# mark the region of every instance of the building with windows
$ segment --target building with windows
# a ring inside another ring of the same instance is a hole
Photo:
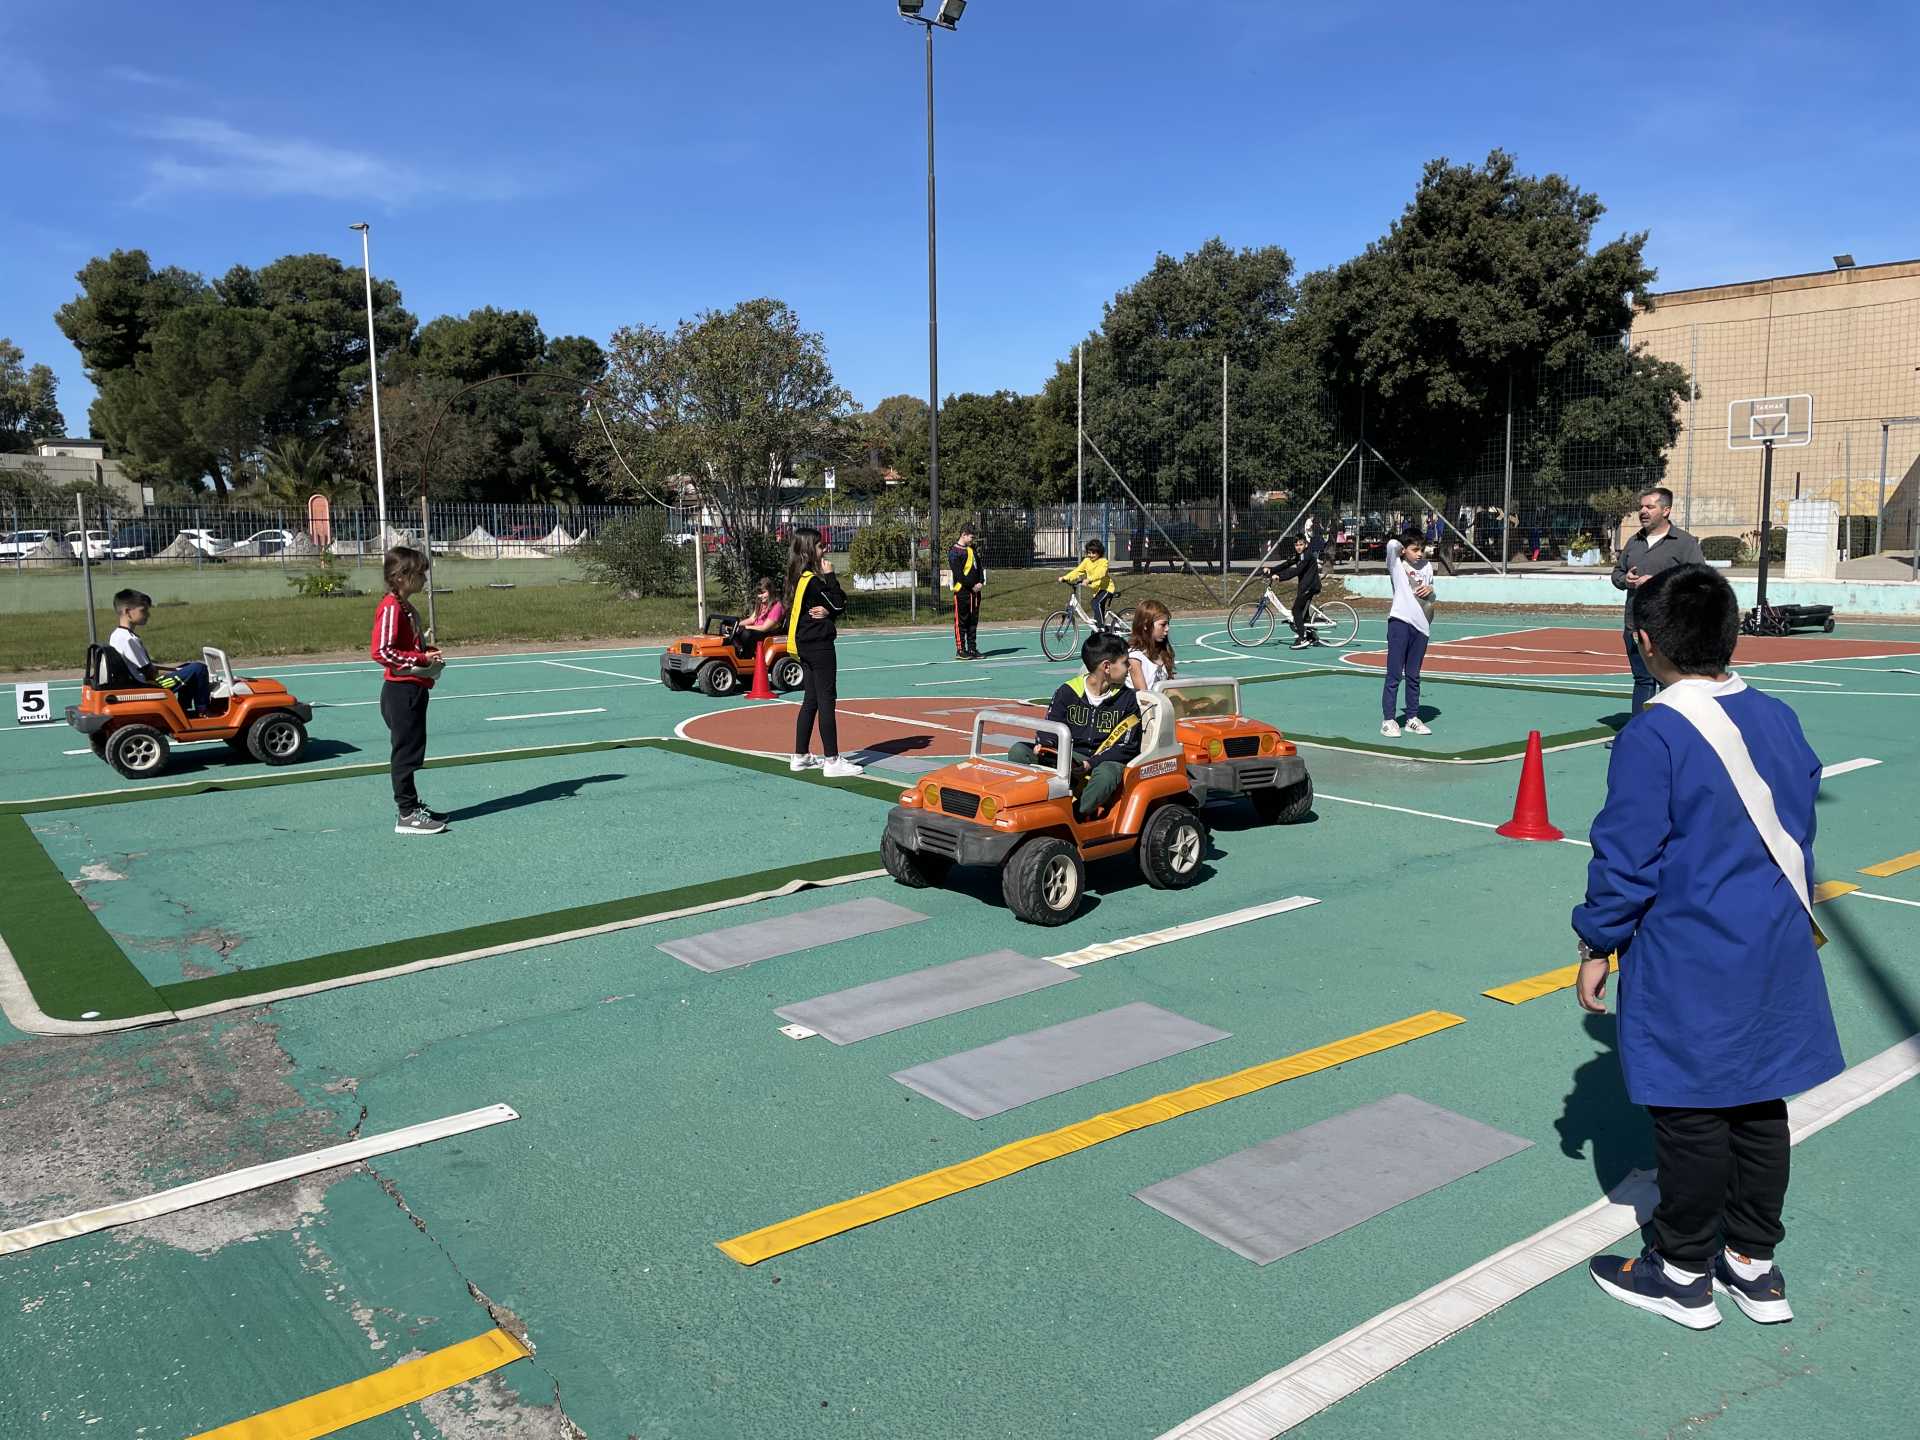
[[[60,487],[76,483],[103,484],[113,492],[115,509],[124,513],[141,513],[152,497],[127,475],[120,463],[108,456],[105,442],[94,438],[63,437],[36,441],[28,453],[0,454],[0,470],[26,471],[45,484]]]

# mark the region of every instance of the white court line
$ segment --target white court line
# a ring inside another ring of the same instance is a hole
[[[1239,909],[1197,921],[1091,945],[1078,950],[1041,957],[1062,968],[1073,969],[1109,958],[1240,925],[1270,916],[1301,909],[1321,903],[1316,897],[1295,896]]]
[[[549,712],[534,712],[523,714],[486,717],[489,722],[524,720],[540,718],[559,718],[563,717],[607,713],[605,706],[588,709],[579,709]]]
[[[1473,1323],[1637,1231],[1658,1197],[1652,1173],[1636,1170],[1605,1197],[1376,1316],[1170,1430],[1159,1440],[1270,1440],[1293,1429],[1417,1355],[1454,1337]],[[1795,1145],[1920,1074],[1920,1035],[1914,1035],[1794,1099],[1789,1105],[1792,1141]]]
[[[554,667],[576,671],[610,676],[643,684],[663,684],[656,678],[633,676],[625,672],[614,672],[609,670],[549,660],[541,663]]]
[[[1824,779],[1879,765],[1881,760],[1863,757],[1826,766],[1821,770],[1821,778]]]
[[[1498,830],[1498,825],[1494,822],[1476,820],[1458,816],[1447,815],[1399,806],[1316,792],[1315,800],[1324,799],[1362,807],[1396,812],[1424,818],[1429,818],[1489,830]],[[1559,842],[1591,849],[1591,842],[1564,835]]]
[[[1896,904],[1920,909],[1920,901],[1888,896],[1861,890],[1847,891],[1848,897]]]
[[[370,1136],[285,1159],[265,1163],[182,1185],[139,1199],[104,1206],[0,1233],[0,1255],[172,1213],[292,1179],[520,1118],[510,1106],[498,1104]]]
[[[435,703],[488,698],[579,693],[660,683],[655,680],[629,679],[623,684],[593,684],[466,693],[450,692],[437,695]],[[349,702],[314,702],[314,709],[353,708],[378,705],[378,699]]]

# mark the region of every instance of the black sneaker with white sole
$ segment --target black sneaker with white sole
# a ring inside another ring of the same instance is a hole
[[[1711,1276],[1714,1291],[1730,1297],[1742,1312],[1757,1323],[1770,1324],[1792,1321],[1793,1315],[1786,1294],[1784,1276],[1777,1265],[1771,1265],[1763,1275],[1751,1280],[1741,1277],[1732,1267],[1724,1250],[1714,1256]]]
[[[1677,1282],[1667,1274],[1664,1259],[1656,1248],[1649,1245],[1639,1257],[1597,1256],[1589,1262],[1589,1274],[1604,1292],[1627,1305],[1664,1317],[1697,1331],[1720,1324],[1722,1317],[1715,1304],[1709,1276],[1704,1272],[1689,1282]]]
[[[435,816],[423,807],[398,817],[394,828],[397,835],[428,835],[445,833],[448,827],[444,820]]]

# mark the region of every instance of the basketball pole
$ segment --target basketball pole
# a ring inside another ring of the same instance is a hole
[[[1763,440],[1763,466],[1759,539],[1759,555],[1756,590],[1756,612],[1764,612],[1767,604],[1767,585],[1769,565],[1771,524],[1770,517],[1774,442],[1770,437]]]

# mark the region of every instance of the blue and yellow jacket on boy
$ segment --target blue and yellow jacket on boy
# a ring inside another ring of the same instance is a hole
[[[1137,693],[1124,683],[1110,687],[1096,699],[1088,694],[1085,674],[1059,685],[1051,699],[1046,719],[1066,725],[1076,757],[1091,763],[1115,762],[1124,764],[1139,756],[1142,719]]]
[[[1572,929],[1597,954],[1619,951],[1618,1024],[1620,1058],[1629,1096],[1636,1105],[1723,1109],[1790,1096],[1834,1076],[1845,1068],[1807,909],[1746,808],[1724,763],[1699,730],[1678,711],[1656,702],[1628,723],[1614,742],[1605,805],[1589,832],[1593,848],[1585,902],[1572,912]],[[1791,707],[1732,678],[1681,680],[1680,685],[1703,687],[1736,727],[1787,835],[1798,845],[1807,887],[1812,887],[1815,810],[1821,767]]]

